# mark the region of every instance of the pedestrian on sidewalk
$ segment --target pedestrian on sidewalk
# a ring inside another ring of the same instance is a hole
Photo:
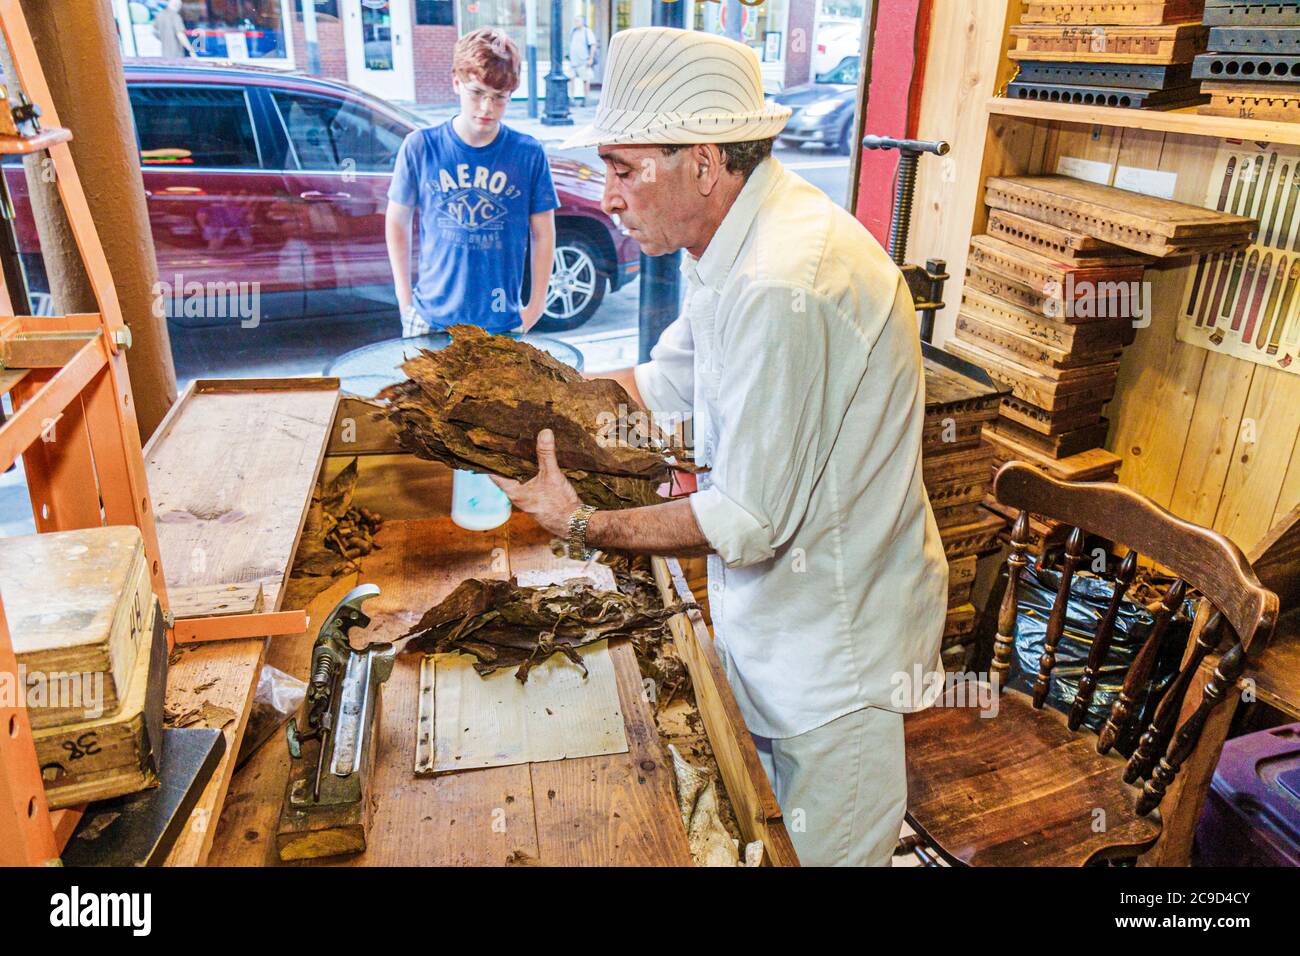
[[[573,19],[574,25],[569,38],[569,58],[572,78],[571,85],[571,97],[581,106],[585,106],[585,95],[587,87],[593,78],[597,55],[597,41],[594,32],[585,25],[584,17],[580,14],[576,14]]]

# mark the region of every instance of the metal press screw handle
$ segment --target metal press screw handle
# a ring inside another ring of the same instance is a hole
[[[889,252],[895,264],[901,267],[905,264],[918,160],[921,153],[944,155],[951,149],[946,141],[925,141],[868,135],[863,138],[863,147],[869,149],[898,149],[900,153],[890,230]]]
[[[929,153],[942,156],[947,154],[950,150],[950,144],[945,141],[927,141],[907,139],[899,139],[892,137],[872,135],[866,135],[862,142],[863,147],[869,149],[897,149],[904,152]]]

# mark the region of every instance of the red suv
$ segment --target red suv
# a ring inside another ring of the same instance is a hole
[[[125,72],[134,117],[160,280],[164,284],[169,320],[186,328],[227,322],[224,309],[175,307],[187,300],[181,289],[222,289],[233,283],[259,283],[261,318],[275,320],[396,309],[384,227],[387,189],[398,149],[406,134],[428,123],[414,114],[345,84],[258,68],[163,66],[128,63]],[[557,241],[553,279],[541,331],[576,329],[597,310],[607,287],[615,291],[638,273],[640,248],[600,207],[605,174],[579,161],[552,155],[549,161],[561,205],[556,211]],[[5,171],[16,209],[19,246],[33,292],[47,289],[21,166],[7,161]]]

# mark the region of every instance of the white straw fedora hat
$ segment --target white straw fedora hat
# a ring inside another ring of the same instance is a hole
[[[773,137],[784,127],[792,111],[787,107],[765,103],[759,61],[754,51],[744,44],[712,34],[661,27],[627,29],[615,34],[610,44],[599,108],[594,123],[575,132],[560,148],[564,149],[619,144],[731,143]]]

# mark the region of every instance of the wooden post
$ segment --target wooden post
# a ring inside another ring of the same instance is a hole
[[[77,0],[21,0],[60,121],[74,132],[70,148],[77,167],[87,172],[82,180],[90,210],[114,280],[118,302],[133,339],[127,364],[141,436],[147,439],[176,398],[176,384],[166,320],[154,315],[154,289],[158,277],[135,136],[111,5]],[[100,311],[59,198],[48,155],[43,153],[25,159],[29,192],[51,291],[59,313]],[[6,76],[16,75],[5,50]]]

